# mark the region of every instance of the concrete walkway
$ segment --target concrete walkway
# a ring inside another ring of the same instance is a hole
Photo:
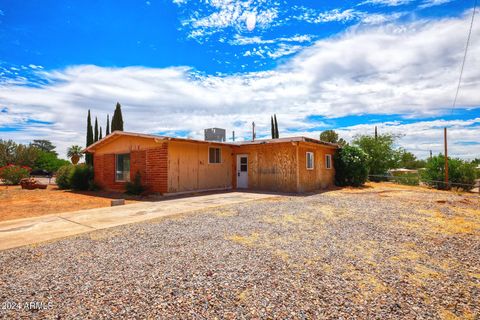
[[[277,195],[267,194],[235,192],[215,194],[166,200],[155,202],[144,202],[121,206],[91,209],[15,220],[0,222],[0,250],[3,250],[26,245],[57,239],[88,232],[162,217],[208,208],[239,203],[272,197]]]

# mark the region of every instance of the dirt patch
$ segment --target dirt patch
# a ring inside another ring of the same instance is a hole
[[[18,186],[0,186],[0,221],[10,220],[51,214],[110,206],[111,199],[125,198],[125,194],[117,193],[95,192],[76,192],[60,190],[54,186],[50,186],[45,190],[23,190]],[[138,200],[130,199],[125,203],[134,203]]]

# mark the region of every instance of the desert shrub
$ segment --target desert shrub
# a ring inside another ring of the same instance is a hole
[[[57,186],[61,189],[70,189],[71,187],[71,177],[73,173],[73,171],[75,167],[74,166],[70,164],[71,165],[66,165],[62,166],[57,170],[56,177],[56,182]]]
[[[142,194],[145,190],[145,189],[141,182],[141,177],[140,172],[137,171],[136,175],[135,173],[134,181],[132,182],[127,182],[126,185],[126,192],[127,194],[138,195]]]
[[[76,190],[89,190],[89,188],[93,179],[93,168],[90,166],[85,164],[75,165],[71,175],[70,184],[71,189]]]
[[[467,191],[472,189],[475,182],[475,166],[472,164],[459,159],[448,158],[449,170],[449,183],[453,186],[461,189]],[[422,169],[421,177],[423,182],[438,189],[449,189],[451,186],[444,183],[445,175],[445,159],[443,155],[439,155],[428,160],[424,171]]]
[[[15,185],[19,184],[21,179],[29,177],[30,168],[25,166],[20,166],[11,164],[0,168],[0,180],[1,180],[6,184],[10,184]]]
[[[360,186],[364,184],[368,177],[369,168],[368,165],[368,155],[358,147],[352,146],[345,146],[344,148],[338,149],[334,156],[335,176],[335,181],[338,186]]]
[[[418,186],[420,181],[419,174],[417,173],[404,173],[402,174],[393,174],[393,182],[400,184],[407,185]]]

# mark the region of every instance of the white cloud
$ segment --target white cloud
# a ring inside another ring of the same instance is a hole
[[[189,37],[200,41],[204,39],[203,38],[222,31],[229,28],[233,29],[237,32],[251,32],[255,29],[265,29],[269,27],[278,16],[278,12],[277,8],[279,4],[275,1],[267,0],[204,0],[196,2],[194,9],[188,12],[188,17],[182,20],[182,27],[187,30]],[[187,1],[173,1],[181,6]]]
[[[359,15],[364,13],[357,11],[353,9],[349,9],[345,10],[335,9],[328,11],[322,12],[318,12],[314,9],[302,7],[297,7],[296,10],[302,13],[293,17],[295,19],[311,23],[341,22],[344,22],[358,19]]]
[[[254,13],[248,13],[246,19],[246,26],[248,31],[253,31],[255,29],[256,21],[256,13],[252,12]]]
[[[404,5],[408,4],[414,0],[368,0],[358,4],[361,5],[369,4],[373,5],[390,6],[397,6]]]
[[[234,39],[228,42],[232,45],[240,45],[263,44],[273,44],[283,42],[296,42],[300,43],[307,42],[312,42],[312,36],[308,35],[296,35],[289,37],[282,37],[271,39],[263,39],[257,36],[253,37],[246,37],[239,35],[235,35]]]
[[[420,7],[418,8],[426,8],[441,5],[454,1],[455,0],[424,0],[422,4],[418,6]]]
[[[332,117],[366,114],[403,114],[413,117],[438,115],[450,111],[463,52],[465,38],[457,36],[464,33],[470,17],[466,14],[460,18],[380,26],[366,26],[352,28],[340,36],[318,41],[275,70],[223,76],[206,76],[187,68],[168,68],[160,69],[140,67],[108,68],[93,66],[73,66],[64,70],[44,71],[39,73],[49,81],[36,87],[5,83],[0,84],[0,107],[8,107],[8,114],[0,113],[1,126],[23,125],[26,130],[14,132],[2,132],[2,137],[27,141],[39,137],[49,138],[59,145],[59,151],[63,152],[70,144],[84,144],[85,118],[88,107],[104,124],[107,112],[111,115],[116,101],[122,102],[126,131],[151,132],[186,130],[194,137],[201,138],[203,127],[217,126],[236,131],[237,136],[248,136],[251,122],[256,121],[260,134],[268,135],[271,114],[277,113],[282,134],[291,131],[306,132],[319,129],[317,124],[304,119],[311,114]],[[458,107],[479,107],[480,75],[480,34],[473,32],[471,45],[458,102]],[[466,156],[479,154],[480,148],[477,144],[465,150],[455,147],[456,131],[460,138],[480,136],[478,119],[473,125],[461,124],[451,132],[453,151]],[[413,125],[397,125],[410,135],[412,143],[402,142],[409,148],[414,148],[413,141],[421,142],[426,150],[434,147],[439,137],[413,130]],[[26,119],[53,122],[53,125],[27,125]],[[385,130],[396,130],[395,125],[388,125]]]
[[[399,19],[407,14],[406,12],[397,12],[389,14],[381,13],[370,13],[353,9],[349,9],[343,10],[337,9],[321,12],[310,8],[302,7],[296,7],[295,10],[301,13],[292,17],[292,18],[302,21],[315,24],[335,22],[340,22],[344,23],[349,22],[359,22],[363,24],[381,24]]]

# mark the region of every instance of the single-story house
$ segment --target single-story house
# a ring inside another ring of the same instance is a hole
[[[332,185],[334,180],[333,155],[338,145],[304,137],[297,137],[237,142],[217,142],[115,131],[84,150],[94,155],[94,181],[101,187],[108,190],[125,190],[125,183],[132,180],[139,171],[143,185],[152,193],[171,194],[212,190],[244,189],[289,192],[305,192],[326,188]]]

